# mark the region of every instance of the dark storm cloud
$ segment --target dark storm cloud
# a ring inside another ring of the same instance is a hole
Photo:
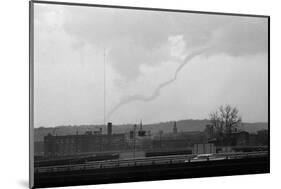
[[[215,53],[224,52],[232,56],[240,56],[252,54],[263,53],[267,53],[268,45],[268,36],[267,32],[268,28],[266,19],[241,18],[237,18],[237,22],[235,20],[214,32],[213,41],[212,43],[213,47],[212,51]]]
[[[140,74],[139,65],[144,64],[152,65],[161,63],[161,61],[168,60],[168,49],[163,48],[167,42],[169,37],[179,35],[183,35],[187,50],[211,45],[212,50],[208,53],[226,53],[230,55],[237,56],[267,51],[267,20],[260,18],[208,15],[183,13],[161,12],[116,9],[94,8],[89,9],[84,7],[74,8],[67,7],[64,27],[67,32],[74,36],[80,41],[84,41],[93,45],[102,46],[109,49],[108,54],[114,68],[122,75],[131,79],[135,78]]]
[[[267,120],[267,23],[267,19],[263,18],[241,17],[164,12],[139,11],[135,10],[113,9],[44,5],[37,5],[35,13],[35,59],[36,63],[35,72],[35,102],[37,110],[36,125],[50,125],[76,123],[98,123],[102,122],[103,99],[107,98],[107,115],[115,112],[110,121],[118,123],[133,122],[136,117],[142,118],[148,122],[183,119],[188,118],[207,118],[208,112],[215,107],[224,103],[237,105],[243,114],[243,119],[252,121]],[[103,56],[104,48],[106,48],[107,96],[103,96]],[[77,109],[83,109],[80,113]]]

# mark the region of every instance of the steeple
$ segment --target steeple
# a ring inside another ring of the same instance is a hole
[[[144,129],[143,131],[142,124],[142,120],[140,120],[140,128],[138,132],[138,136],[141,136],[142,137],[146,135],[146,131]]]

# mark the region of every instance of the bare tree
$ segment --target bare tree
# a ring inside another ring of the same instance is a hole
[[[219,136],[224,135],[231,135],[232,132],[241,124],[242,120],[238,113],[238,109],[236,107],[232,107],[229,105],[224,105],[226,106],[221,106],[214,112],[210,113],[210,121],[211,123],[214,127],[216,131],[216,132]]]
[[[219,112],[217,111],[210,113],[209,117],[210,117],[211,126],[212,124],[214,128],[217,135],[222,135],[223,131],[223,126],[222,121],[219,115]]]

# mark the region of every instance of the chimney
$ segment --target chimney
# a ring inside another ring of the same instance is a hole
[[[140,120],[140,129],[142,132],[142,120]]]
[[[173,128],[173,134],[177,134],[177,125],[175,120]]]
[[[112,134],[112,123],[110,122],[108,122],[107,129],[107,135],[111,136]]]

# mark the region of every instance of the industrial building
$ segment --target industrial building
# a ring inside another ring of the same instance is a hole
[[[200,145],[195,148],[194,145],[199,144],[205,144],[210,146],[203,146],[202,149],[212,152],[216,150],[215,146],[220,148],[216,148],[223,151],[222,147],[229,146],[235,147],[236,146],[240,147],[255,146],[266,146],[267,142],[268,130],[260,130],[257,134],[253,134],[243,131],[236,131],[227,137],[220,137],[216,135],[213,125],[206,125],[206,129],[204,131],[180,132],[177,127],[177,123],[173,122],[170,132],[164,133],[161,129],[159,132],[152,135],[150,131],[143,128],[142,122],[141,120],[139,125],[132,125],[132,129],[123,133],[113,133],[112,123],[107,123],[107,131],[104,135],[101,128],[97,131],[87,131],[83,134],[79,134],[61,135],[59,136],[54,133],[46,135],[43,142],[35,142],[35,155],[48,157],[59,156],[84,155],[85,154],[104,152],[118,152],[127,154],[132,151],[134,154],[146,152],[163,152],[185,150],[192,150],[201,153],[201,146]]]
[[[108,151],[121,150],[127,147],[127,144],[125,138],[125,134],[112,134],[112,123],[108,123],[107,128],[107,134],[102,134],[101,129],[100,132],[95,132],[89,131],[84,134],[80,135],[77,134],[73,135],[58,136],[50,134],[44,137],[44,156],[62,156],[82,154],[86,154],[92,152],[99,152]]]

